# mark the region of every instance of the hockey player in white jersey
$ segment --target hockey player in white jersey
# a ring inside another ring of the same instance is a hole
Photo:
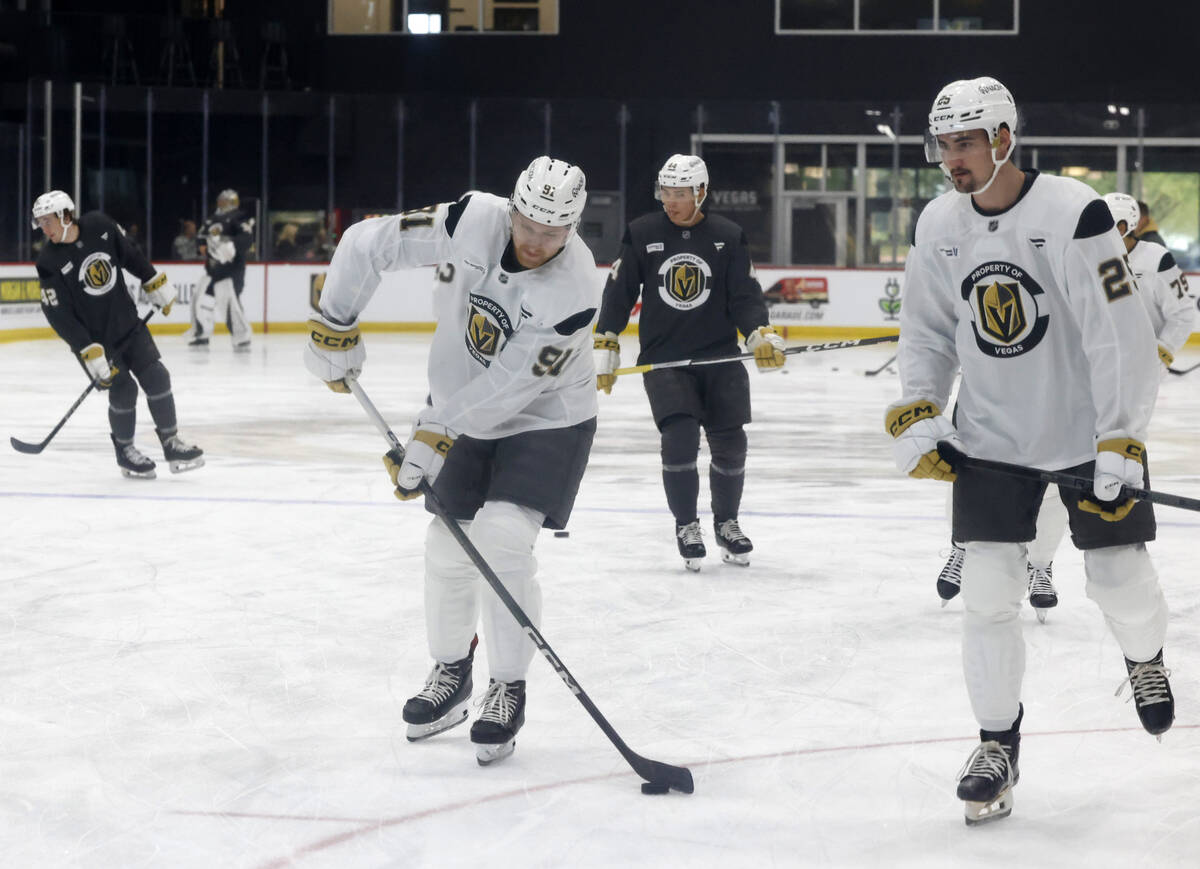
[[[927,155],[943,169],[954,188],[929,204],[920,217],[906,267],[899,353],[902,398],[887,409],[886,422],[898,468],[911,476],[953,481],[953,538],[965,544],[962,575],[964,672],[971,705],[980,726],[980,744],[965,764],[958,786],[968,825],[1009,815],[1017,781],[1024,651],[1019,613],[1026,582],[1025,555],[1046,483],[948,465],[936,451],[944,440],[971,455],[1092,478],[1093,490],[1079,500],[1063,492],[1074,544],[1084,552],[1087,595],[1099,605],[1122,651],[1139,719],[1151,734],[1165,733],[1174,719],[1174,703],[1162,657],[1168,610],[1145,544],[1156,533],[1152,505],[1122,496],[1122,486],[1147,486],[1144,436],[1158,384],[1156,341],[1107,206],[1089,187],[1077,181],[1020,170],[1010,161],[1017,131],[1017,111],[1007,88],[991,77],[949,83],[936,97],[928,120]],[[963,375],[953,414],[942,415],[957,370]]]
[[[601,295],[593,255],[576,232],[586,199],[584,173],[577,167],[543,155],[520,174],[511,199],[472,191],[455,202],[356,223],[344,234],[332,258],[305,357],[307,367],[336,391],[347,391],[347,379],[357,377],[366,358],[357,323],[385,271],[440,264],[434,302],[437,321],[428,363],[429,401],[420,410],[403,458],[391,452],[384,458],[399,498],[417,498],[421,479],[427,480],[534,624],[540,624],[541,598],[533,549],[541,527],[565,528],[585,468],[597,423],[590,327]],[[438,517],[429,524],[425,545],[425,604],[429,652],[436,663],[423,688],[402,709],[411,742],[463,723],[468,714],[482,579],[478,571]],[[510,755],[525,713],[525,675],[536,648],[490,588],[482,596],[483,627],[491,678],[471,734],[480,765]]]

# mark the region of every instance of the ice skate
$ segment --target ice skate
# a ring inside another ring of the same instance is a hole
[[[1058,602],[1058,597],[1056,589],[1052,581],[1052,563],[1043,568],[1036,567],[1027,562],[1028,595],[1029,603],[1035,610],[1039,622],[1046,623],[1047,610],[1057,606]]]
[[[236,353],[249,353],[251,350],[251,340],[247,340],[233,345],[233,351]]]
[[[472,674],[473,656],[479,638],[473,637],[467,657],[448,664],[436,663],[421,691],[405,703],[402,713],[403,720],[408,723],[407,740],[413,742],[424,739],[463,723],[468,718],[468,708],[473,688]]]
[[[1169,681],[1170,672],[1163,664],[1162,650],[1150,662],[1138,663],[1125,658],[1128,676],[1117,689],[1116,696],[1120,696],[1126,684],[1130,685],[1140,721],[1145,729],[1161,741],[1161,735],[1171,727],[1174,720],[1174,700]]]
[[[744,566],[749,566],[749,554],[753,549],[753,545],[749,538],[744,535],[736,518],[717,523],[714,519],[714,536],[721,550],[723,562]]]
[[[119,443],[115,436],[110,436],[114,446],[117,462],[124,476],[129,478],[156,479],[155,463],[148,457],[135,447],[132,442],[125,444]]]
[[[162,446],[165,460],[169,463],[171,473],[180,473],[204,466],[203,450],[197,446],[186,443],[175,432],[167,435],[158,430],[158,435]]]
[[[676,532],[679,554],[685,561],[685,565],[688,570],[699,573],[702,559],[706,557],[707,552],[702,539],[702,534],[698,520],[694,520],[686,525],[676,524]]]
[[[483,767],[510,756],[515,748],[515,736],[524,723],[526,681],[500,682],[492,679],[482,702],[480,716],[473,724],[470,731],[471,740],[476,746],[477,762]]]
[[[1006,731],[980,731],[981,743],[973,752],[960,772],[957,793],[958,798],[964,800],[964,818],[967,825],[972,826],[1004,818],[1011,814],[1013,806],[1012,788],[1020,781],[1018,764],[1020,737],[1019,728],[1023,712],[1023,707],[1012,727]]]
[[[207,348],[209,345],[209,340],[207,337],[195,336],[188,343],[187,347],[198,348]]]
[[[952,542],[952,550],[946,563],[943,567],[937,579],[937,592],[942,601],[941,605],[945,607],[947,603],[959,594],[961,587],[961,573],[965,552],[964,548]]]

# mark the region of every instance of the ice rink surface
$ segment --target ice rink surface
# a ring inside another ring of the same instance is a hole
[[[909,480],[895,472],[881,418],[900,388],[894,372],[863,376],[893,353],[893,345],[791,357],[786,375],[751,375],[754,407],[742,524],[756,546],[750,568],[723,565],[715,554],[703,472],[700,513],[711,555],[698,575],[683,570],[662,492],[657,438],[640,383],[623,380],[601,403],[599,432],[566,540],[543,533],[538,545],[547,641],[634,751],[694,771],[694,795],[642,796],[639,780],[540,655],[531,664],[527,720],[512,758],[487,769],[477,766],[466,725],[419,744],[406,743],[400,708],[429,672],[422,615],[422,541],[429,518],[419,503],[396,502],[379,458],[385,446],[352,397],[330,393],[302,368],[300,335],[256,336],[252,354],[233,355],[226,335],[199,352],[177,336],[158,339],[174,383],[181,433],[207,450],[207,468],[169,475],[141,399],[137,444],[160,463],[157,481],[123,480],[108,440],[104,397],[92,396],[41,456],[0,451],[0,638],[0,864],[16,867],[882,867],[1195,867],[1200,847],[1200,591],[1195,570],[1200,514],[1161,507],[1154,555],[1171,609],[1166,656],[1177,701],[1177,723],[1160,744],[1140,728],[1133,705],[1113,695],[1125,674],[1121,654],[1083,588],[1082,558],[1066,543],[1054,565],[1061,601],[1044,626],[1023,612],[1028,661],[1020,779],[1010,819],[967,829],[954,793],[957,772],[978,740],[959,665],[960,603],[941,608],[933,586],[948,549],[944,484]],[[0,344],[2,434],[40,441],[86,384],[61,341]],[[1155,488],[1200,497],[1200,373],[1164,380],[1149,446]],[[363,385],[403,439],[423,400],[427,337],[368,334]],[[487,677],[481,645],[475,685]]]

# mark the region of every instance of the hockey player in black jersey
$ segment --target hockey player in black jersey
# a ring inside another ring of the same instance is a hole
[[[598,388],[610,394],[619,360],[618,334],[625,328],[640,292],[642,297],[639,364],[735,355],[739,330],[761,371],[777,370],[785,364],[782,339],[768,323],[768,311],[750,259],[745,233],[733,221],[701,211],[709,183],[707,168],[701,157],[677,154],[668,159],[658,174],[656,193],[664,208],[630,222],[606,285],[594,340]],[[646,372],[643,382],[661,438],[662,473],[667,500],[674,517],[678,549],[688,569],[698,571],[706,553],[697,513],[699,432],[704,427],[710,450],[709,476],[715,537],[726,562],[747,566],[753,545],[739,527],[738,514],[743,488],[747,440],[743,426],[751,420],[748,376],[741,362]]]
[[[249,351],[251,343],[251,329],[240,301],[244,285],[247,253],[252,245],[254,220],[241,209],[239,196],[235,190],[227,189],[219,193],[216,210],[203,225],[200,236],[200,248],[205,260],[207,287],[193,296],[191,313],[192,327],[190,347],[206,347],[214,332],[214,323],[218,318],[225,321],[230,331],[235,352]]]
[[[126,477],[154,478],[156,464],[133,445],[138,384],[144,389],[164,454],[173,473],[203,466],[202,450],[179,438],[170,378],[150,333],[139,317],[121,270],[127,270],[143,282],[143,289],[150,302],[167,314],[175,299],[175,290],[135,245],[128,241],[122,228],[104,213],[92,212],[75,219],[73,200],[63,191],[53,190],[39,196],[32,208],[34,229],[41,229],[47,241],[37,260],[43,313],[58,335],[73,349],[89,377],[109,394],[109,419],[117,462]]]

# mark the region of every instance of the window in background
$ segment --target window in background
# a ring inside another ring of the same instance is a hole
[[[1019,33],[1019,0],[776,0],[776,32],[781,34],[800,33],[812,35],[845,33],[878,34],[910,34],[981,35],[1014,34]]]
[[[415,35],[427,35],[457,33],[527,33],[556,34],[558,30],[558,14],[559,0],[453,0],[367,0],[328,0],[328,25],[330,34],[387,34],[400,32]]]

